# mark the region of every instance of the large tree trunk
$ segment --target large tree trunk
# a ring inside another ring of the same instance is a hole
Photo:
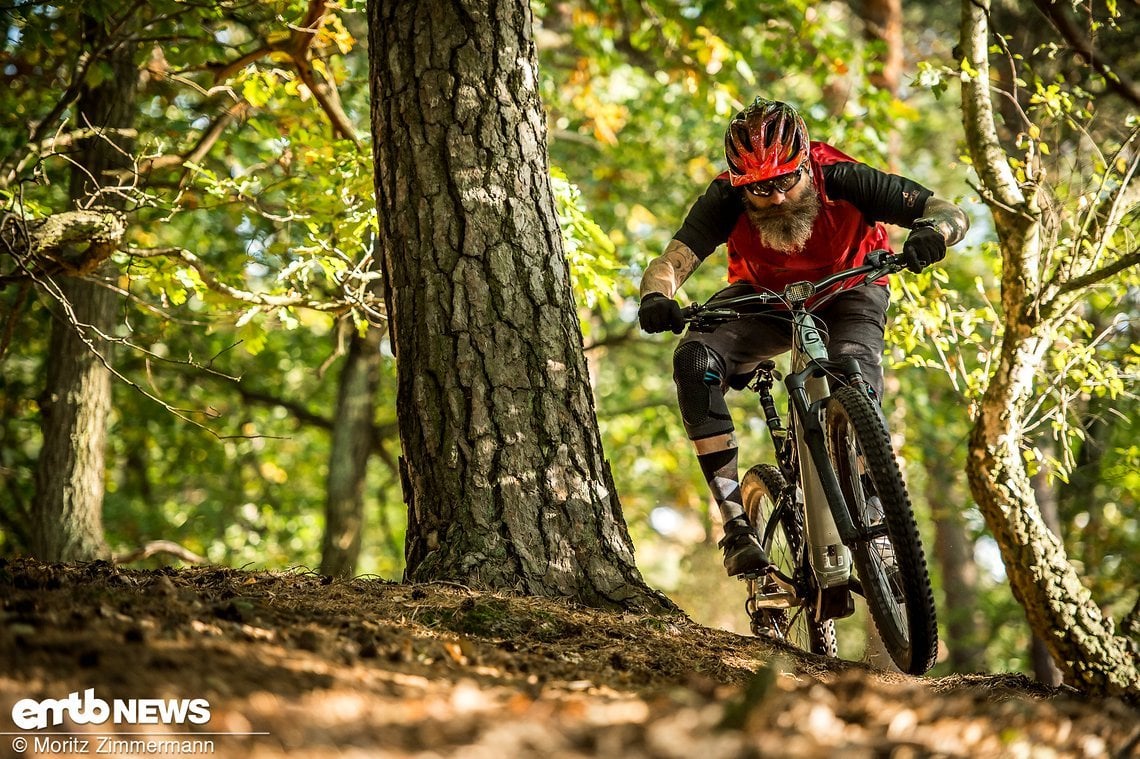
[[[1031,628],[1041,637],[1070,685],[1140,699],[1140,671],[1126,639],[1117,636],[1071,565],[1059,538],[1046,527],[1036,501],[1021,449],[1025,437],[1024,414],[1035,395],[1034,383],[1047,350],[1056,336],[1054,324],[1042,316],[1042,216],[1035,193],[1042,189],[1032,184],[1018,185],[998,141],[990,93],[988,0],[962,0],[962,49],[965,59],[977,74],[963,78],[964,123],[970,155],[981,182],[983,197],[992,208],[1002,254],[1002,305],[1004,326],[997,365],[979,405],[971,436],[967,468],[971,489],[1002,552],[1013,593],[1025,609]]]
[[[354,333],[340,378],[339,394],[333,428],[327,482],[326,523],[322,546],[321,574],[348,578],[354,575],[361,548],[363,521],[363,496],[368,461],[374,440],[373,423],[375,398],[379,383],[380,353],[380,334],[378,329],[370,328],[365,336]]]
[[[548,175],[545,118],[538,96],[538,73],[527,0],[488,4],[470,1],[376,0],[369,5],[373,125],[380,232],[391,335],[398,366],[398,404],[405,499],[409,506],[406,577],[411,580],[452,580],[482,587],[567,597],[592,605],[661,607],[667,603],[645,585],[634,563],[632,546],[602,449]]]
[[[37,464],[31,550],[34,556],[47,561],[88,560],[107,556],[101,517],[105,483],[105,454],[108,416],[111,406],[111,345],[100,337],[111,333],[117,299],[112,291],[94,281],[72,276],[49,277],[48,296],[54,300],[45,389],[40,399],[43,443]],[[113,44],[107,60],[112,74],[96,87],[83,86],[72,123],[75,129],[95,127],[107,131],[80,142],[70,183],[70,197],[78,205],[123,209],[126,199],[118,193],[98,192],[102,188],[118,184],[112,172],[131,168],[132,141],[123,134],[134,122],[137,74],[133,44]],[[84,17],[84,35],[89,50],[108,42],[95,20]]]

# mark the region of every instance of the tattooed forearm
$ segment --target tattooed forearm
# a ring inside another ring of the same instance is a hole
[[[953,245],[962,240],[969,227],[969,222],[964,212],[955,205],[949,202],[932,196],[926,201],[923,211],[923,218],[930,219],[936,222],[936,227],[944,236],[948,246]]]
[[[694,252],[685,244],[673,238],[668,245],[662,255],[652,260],[646,269],[640,284],[640,293],[642,297],[651,292],[659,292],[671,298],[699,265],[700,261]]]

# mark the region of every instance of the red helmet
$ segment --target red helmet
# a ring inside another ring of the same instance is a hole
[[[755,101],[732,119],[725,135],[725,150],[731,185],[735,187],[765,180],[797,170],[809,156],[809,140],[805,122],[793,107],[785,103],[757,97]]]

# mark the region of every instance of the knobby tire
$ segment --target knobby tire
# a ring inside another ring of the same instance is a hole
[[[918,529],[904,482],[878,407],[863,391],[851,386],[838,388],[828,402],[825,415],[828,449],[854,525],[861,531],[879,524],[878,536],[857,541],[850,549],[872,619],[889,654],[898,668],[909,674],[923,674],[933,666],[937,652],[937,626],[933,593]],[[877,496],[882,510],[873,508],[872,496]]]

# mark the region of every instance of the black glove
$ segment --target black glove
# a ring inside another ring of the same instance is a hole
[[[941,232],[936,228],[929,226],[915,226],[906,240],[903,247],[902,256],[909,270],[915,273],[921,272],[926,267],[943,259],[946,254],[946,242]]]
[[[670,330],[678,335],[683,331],[685,323],[681,315],[681,308],[676,301],[660,293],[653,292],[646,295],[641,301],[638,313],[638,317],[641,328],[648,333],[658,333]]]

